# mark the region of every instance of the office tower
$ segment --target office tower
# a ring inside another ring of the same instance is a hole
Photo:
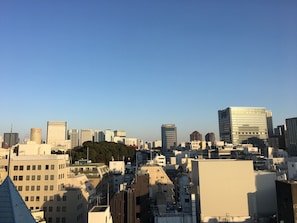
[[[197,131],[193,131],[190,135],[190,141],[202,141],[202,134]]]
[[[83,145],[83,143],[89,141],[93,141],[93,130],[91,129],[81,129],[80,136],[80,144]]]
[[[112,130],[108,129],[107,129],[105,130],[104,131],[104,141],[111,142],[115,141],[114,140],[114,132]]]
[[[32,141],[36,143],[37,144],[41,144],[42,142],[42,132],[41,128],[31,128],[30,133],[30,141]]]
[[[274,135],[273,129],[274,131],[273,126],[272,115],[272,111],[266,111],[266,118],[267,122],[268,136],[270,137]]]
[[[71,129],[73,130],[69,130],[68,133],[68,140],[72,141],[71,142],[71,149],[79,146],[79,130],[77,129]]]
[[[205,141],[209,141],[213,143],[215,142],[215,135],[212,131],[211,133],[207,133],[205,136]]]
[[[297,117],[293,118],[290,118],[286,119],[287,137],[287,143],[288,151],[289,155],[294,156],[296,156],[297,154]]]
[[[281,149],[286,149],[286,143],[285,139],[286,131],[286,126],[284,125],[278,125],[274,130],[275,137],[277,137],[278,141],[278,148]]]
[[[197,214],[200,218],[200,222],[252,222],[250,220],[256,215],[256,198],[255,191],[256,193],[255,179],[253,167],[253,160],[245,161],[222,159],[213,159],[203,160],[192,160],[192,181],[197,191],[195,191],[198,196],[197,199],[199,200],[197,208]]]
[[[161,127],[161,132],[162,144],[162,148],[165,149],[171,149],[176,147],[177,145],[177,133],[176,126],[173,124],[163,124]]]
[[[66,144],[65,143],[67,132],[67,122],[61,121],[48,121],[47,124],[47,144],[51,144],[53,146],[62,145]]]
[[[19,143],[19,134],[17,133],[4,133],[3,142],[2,148],[3,146],[3,148],[8,147],[10,147]]]
[[[277,203],[277,214],[278,214],[277,218],[277,222],[281,223],[282,222],[296,222],[297,216],[297,208],[296,210],[297,202],[297,195],[296,197],[297,191],[297,186],[296,181],[281,181],[277,180],[276,183]]]
[[[103,132],[100,130],[95,130],[94,133],[94,142],[100,142],[100,132]]]
[[[115,130],[114,133],[114,137],[120,137],[125,138],[126,136],[126,131],[122,130]]]
[[[268,138],[267,119],[266,112],[266,108],[256,107],[229,107],[225,109],[218,111],[219,124],[220,140],[237,145],[243,143],[249,143],[256,142],[260,144],[259,140],[263,142],[261,143],[266,143]]]

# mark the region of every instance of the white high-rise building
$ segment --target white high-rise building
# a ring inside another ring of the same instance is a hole
[[[236,145],[244,143],[248,143],[252,140],[256,138],[262,140],[266,142],[268,138],[267,115],[265,108],[257,107],[229,107],[225,109],[218,111],[219,121],[219,125],[220,139],[228,143],[232,143],[232,144]]]
[[[69,130],[68,133],[68,140],[72,141],[71,142],[71,149],[76,147],[79,146],[79,130],[77,129],[71,129],[73,130]]]
[[[63,121],[48,121],[47,124],[47,144],[51,144],[52,146],[65,145],[65,142],[67,134],[67,122]]]
[[[82,146],[84,142],[89,141],[93,141],[93,130],[91,129],[81,129],[80,136],[80,143]]]
[[[31,128],[30,135],[30,141],[32,141],[36,143],[37,144],[41,144],[42,142],[42,132],[41,128]]]

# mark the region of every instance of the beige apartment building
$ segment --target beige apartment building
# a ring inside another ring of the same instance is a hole
[[[84,175],[78,176],[71,175],[68,168],[69,160],[68,155],[54,155],[43,152],[45,155],[35,154],[37,155],[21,155],[17,156],[14,152],[11,156],[10,160],[8,160],[8,154],[2,151],[0,154],[1,155],[0,164],[0,185],[8,174],[9,175],[26,204],[31,210],[44,210],[44,212],[47,223],[72,223],[77,222],[82,223],[87,222],[88,201],[90,196],[95,193],[92,186]],[[20,155],[25,152],[20,151]]]

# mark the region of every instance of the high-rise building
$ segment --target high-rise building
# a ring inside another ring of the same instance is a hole
[[[250,143],[259,140],[265,143],[267,142],[268,136],[267,120],[266,109],[261,107],[230,107],[218,111],[219,125],[220,139],[228,143],[232,143],[236,145],[243,143]]]
[[[193,131],[190,135],[190,141],[202,141],[202,134],[197,131]]]
[[[4,133],[3,142],[3,146],[2,144],[3,149],[5,147],[10,147],[17,144],[18,142],[19,144],[19,134],[17,133]]]
[[[161,128],[162,147],[164,149],[171,149],[177,146],[177,133],[176,126],[173,124],[163,124]]]
[[[281,149],[286,149],[286,142],[285,138],[286,132],[286,126],[284,125],[278,125],[274,130],[275,137],[277,138],[278,142],[278,148]]]
[[[91,129],[81,129],[80,136],[80,143],[82,146],[84,142],[89,141],[93,141],[93,130]]]
[[[30,135],[30,141],[36,142],[36,144],[41,144],[42,142],[42,132],[41,128],[31,128]]]
[[[268,136],[270,137],[274,135],[273,126],[272,115],[272,111],[266,111],[266,118],[267,122]]]
[[[63,145],[65,144],[65,142],[67,134],[67,122],[63,121],[48,121],[47,124],[47,144],[51,144],[52,146]]]
[[[286,119],[287,137],[287,141],[288,153],[292,156],[296,156],[297,154],[297,117],[293,118],[290,118]]]
[[[69,130],[68,133],[68,140],[72,141],[71,142],[71,149],[79,146],[79,130],[77,129],[71,129],[73,130]]]
[[[215,142],[215,135],[212,131],[211,133],[207,133],[205,136],[205,141],[209,141],[213,143]]]

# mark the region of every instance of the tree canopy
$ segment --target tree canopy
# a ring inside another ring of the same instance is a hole
[[[89,160],[90,160],[95,163],[104,163],[107,165],[112,159],[113,156],[114,160],[121,160],[134,159],[135,153],[136,151],[134,147],[129,147],[123,144],[110,142],[96,142],[86,141],[88,142],[84,142],[82,147],[76,148],[68,152],[71,156],[73,161],[79,160],[83,158],[86,159],[87,157],[87,148],[89,148]]]

